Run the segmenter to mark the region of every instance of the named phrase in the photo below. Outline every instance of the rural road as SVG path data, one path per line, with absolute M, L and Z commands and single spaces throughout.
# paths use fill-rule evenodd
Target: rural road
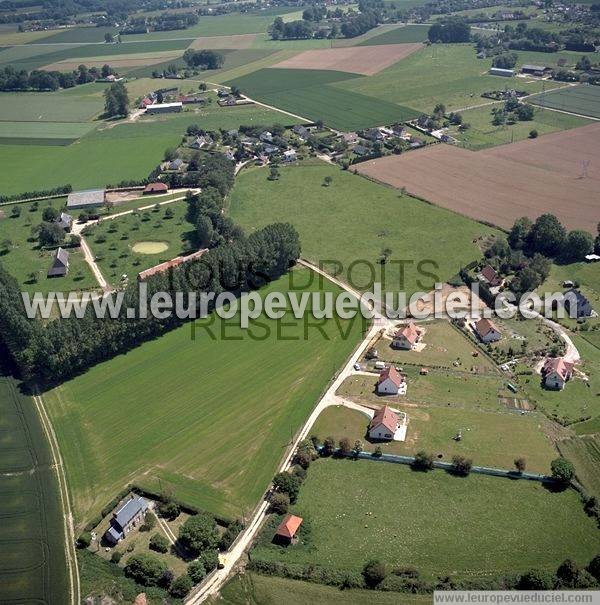
M 374 310 L 374 319 L 370 328 L 362 342 L 360 343 L 320 400 L 297 435 L 284 460 L 276 472 L 282 472 L 288 470 L 291 466 L 293 456 L 299 443 L 306 438 L 318 417 L 325 408 L 335 405 L 347 405 L 369 415 L 368 409 L 345 400 L 335 394 L 346 378 L 354 373 L 354 365 L 360 358 L 372 340 L 381 329 L 386 329 L 392 322 Z M 211 596 L 216 594 L 226 582 L 242 556 L 252 542 L 266 517 L 269 505 L 268 501 L 262 501 L 256 510 L 251 520 L 235 541 L 231 548 L 225 555 L 224 567 L 214 571 L 212 576 L 185 600 L 185 605 L 198 605 Z M 308 268 L 322 276 L 359 299 L 361 295 L 342 281 L 330 276 L 312 263 L 299 259 L 299 264 Z

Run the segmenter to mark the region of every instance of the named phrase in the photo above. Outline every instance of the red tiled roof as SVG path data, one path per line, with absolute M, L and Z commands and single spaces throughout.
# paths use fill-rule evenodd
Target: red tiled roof
M 276 531 L 276 535 L 287 538 L 291 539 L 294 537 L 303 521 L 302 518 L 291 514 L 287 514 L 282 521 L 278 527 Z
M 146 186 L 144 190 L 144 193 L 155 192 L 164 192 L 168 191 L 168 186 L 166 183 L 156 182 L 155 183 L 151 183 Z
M 480 336 L 484 336 L 493 330 L 499 333 L 500 332 L 496 325 L 490 320 L 486 318 L 483 318 L 476 322 L 475 327 Z
M 556 372 L 563 380 L 567 380 L 571 374 L 573 367 L 574 363 L 567 362 L 561 357 L 559 358 L 548 358 L 545 362 L 543 369 L 545 375 L 552 372 Z
M 496 271 L 490 265 L 486 265 L 481 271 L 481 275 L 493 286 L 498 285 L 501 281 Z
M 416 343 L 421 333 L 421 329 L 417 328 L 415 324 L 411 322 L 403 327 L 395 333 L 395 338 L 399 338 L 404 337 L 412 344 Z
M 379 409 L 375 414 L 369 426 L 369 429 L 374 428 L 382 423 L 391 433 L 395 433 L 398 427 L 399 421 L 398 415 L 386 405 Z
M 393 366 L 389 366 L 380 372 L 378 383 L 379 384 L 390 378 L 395 385 L 399 387 L 403 381 L 403 377 Z

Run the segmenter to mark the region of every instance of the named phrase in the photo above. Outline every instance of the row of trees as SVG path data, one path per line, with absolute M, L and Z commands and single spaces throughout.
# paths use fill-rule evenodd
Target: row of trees
M 439 42 L 444 43 L 458 43 L 470 41 L 470 25 L 464 19 L 453 17 L 436 23 L 429 28 L 428 33 L 428 37 L 429 41 L 435 43 Z
M 36 70 L 29 72 L 25 70 L 17 70 L 10 65 L 0 70 L 0 91 L 54 91 L 63 88 L 70 88 L 106 77 L 114 73 L 110 65 L 106 64 L 101 68 L 88 68 L 84 65 L 80 65 L 77 70 L 67 72 Z
M 220 69 L 223 65 L 224 61 L 224 57 L 222 53 L 211 50 L 201 50 L 187 49 L 183 55 L 183 59 L 188 66 L 194 68 L 199 68 L 203 70 L 213 70 Z

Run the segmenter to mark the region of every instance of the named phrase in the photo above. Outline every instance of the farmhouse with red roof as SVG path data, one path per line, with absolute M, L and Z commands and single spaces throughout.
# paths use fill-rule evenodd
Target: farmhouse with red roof
M 413 349 L 420 340 L 422 335 L 422 330 L 418 328 L 415 324 L 411 322 L 400 329 L 395 333 L 392 343 L 392 347 L 398 349 L 409 350 Z
M 385 395 L 391 395 L 406 394 L 406 387 L 405 378 L 393 366 L 389 366 L 380 372 L 380 375 L 377 384 L 377 393 Z
M 573 370 L 573 363 L 567 362 L 561 357 L 557 358 L 550 358 L 546 359 L 542 371 L 544 384 L 547 388 L 555 390 L 563 390 L 567 382 L 571 379 Z
M 490 320 L 486 318 L 482 318 L 475 323 L 475 330 L 481 341 L 485 343 L 489 343 L 498 341 L 502 338 L 502 334 L 494 323 Z

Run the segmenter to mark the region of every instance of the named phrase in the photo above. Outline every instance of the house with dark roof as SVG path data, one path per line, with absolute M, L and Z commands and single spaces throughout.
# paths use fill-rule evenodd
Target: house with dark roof
M 71 215 L 62 212 L 57 218 L 55 222 L 62 228 L 69 233 L 72 227 L 73 219 Z
M 398 372 L 394 366 L 388 366 L 380 372 L 379 378 L 377 382 L 377 393 L 384 395 L 391 395 L 406 394 L 406 387 L 405 378 Z
M 589 317 L 593 315 L 594 311 L 590 301 L 579 290 L 572 288 L 564 294 L 564 309 L 568 312 L 570 317 L 577 318 Z
M 571 379 L 573 371 L 573 363 L 568 362 L 559 357 L 560 358 L 548 358 L 545 362 L 542 371 L 544 386 L 549 389 L 558 390 L 564 389 L 566 382 Z
M 59 247 L 56 252 L 54 256 L 53 261 L 47 274 L 48 278 L 57 277 L 63 277 L 67 275 L 69 270 L 69 252 L 63 248 Z
M 178 171 L 182 169 L 184 165 L 184 163 L 182 159 L 178 158 L 168 163 L 168 170 L 173 171 Z
M 482 342 L 487 343 L 495 342 L 501 340 L 502 334 L 495 324 L 490 319 L 482 318 L 475 323 L 475 329 L 476 333 Z
M 301 125 L 295 125 L 292 130 L 296 135 L 302 139 L 307 140 L 310 135 L 310 133 L 307 128 Z
M 297 533 L 300 527 L 303 522 L 302 518 L 291 514 L 287 514 L 282 521 L 275 532 L 274 541 L 285 544 L 293 543 L 296 539 Z
M 541 65 L 536 65 L 526 64 L 521 67 L 521 73 L 526 74 L 533 75 L 538 77 L 542 77 L 551 73 L 552 69 L 549 67 Z
M 485 265 L 481 271 L 480 270 L 479 278 L 486 283 L 491 287 L 496 287 L 502 284 L 502 280 L 497 273 L 494 268 L 489 265 Z
M 155 194 L 168 193 L 168 186 L 166 183 L 158 182 L 150 183 L 144 188 L 143 195 Z
M 105 539 L 112 544 L 116 544 L 121 540 L 134 528 L 143 522 L 145 513 L 150 509 L 150 502 L 139 496 L 134 496 L 127 501 L 114 512 L 111 520 L 109 529 L 104 534 Z

